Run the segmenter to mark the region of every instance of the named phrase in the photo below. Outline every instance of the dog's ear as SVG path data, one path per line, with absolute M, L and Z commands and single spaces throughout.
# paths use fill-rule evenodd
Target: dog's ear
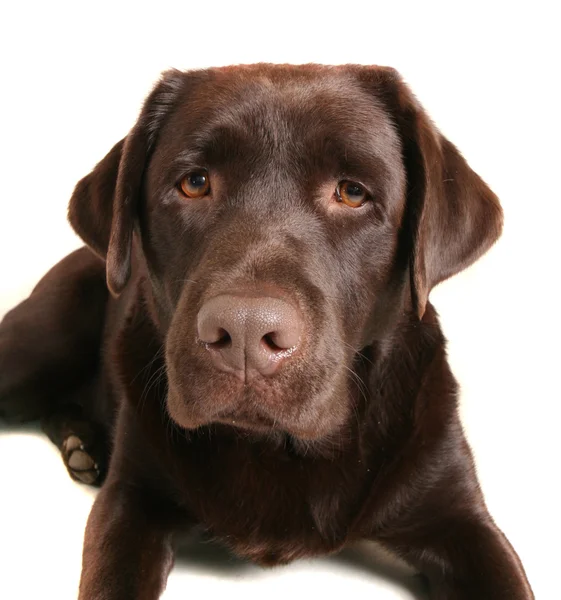
M 78 182 L 75 188 L 69 204 L 68 213 L 69 221 L 76 232 L 93 251 L 102 258 L 106 259 L 109 242 L 113 212 L 113 202 L 118 172 L 124 143 L 124 139 L 115 145 L 107 155 L 99 162 L 91 173 Z
M 146 100 L 136 123 L 131 132 L 112 149 L 92 171 L 77 184 L 69 203 L 68 218 L 75 231 L 93 251 L 106 261 L 107 283 L 111 292 L 116 296 L 123 290 L 130 276 L 132 237 L 144 172 L 159 131 L 170 109 L 176 104 L 183 88 L 184 74 L 174 70 L 165 73 Z
M 424 313 L 429 293 L 434 286 L 467 267 L 485 253 L 501 234 L 503 221 L 502 209 L 497 197 L 470 167 L 456 148 L 437 130 L 420 104 L 394 69 L 383 67 L 367 67 L 360 70 L 360 76 L 383 102 L 392 116 L 402 140 L 402 149 L 407 178 L 407 205 L 403 224 L 409 243 L 409 264 L 413 308 L 421 319 Z

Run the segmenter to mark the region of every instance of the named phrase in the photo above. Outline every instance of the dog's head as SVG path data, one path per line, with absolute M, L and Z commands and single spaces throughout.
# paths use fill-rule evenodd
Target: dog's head
M 69 208 L 70 223 L 92 249 L 106 260 L 108 288 L 117 296 L 130 280 L 133 237 L 142 251 L 142 269 L 149 283 L 159 326 L 164 337 L 168 379 L 168 409 L 173 420 L 187 429 L 217 421 L 249 429 L 279 429 L 301 439 L 319 439 L 340 428 L 352 411 L 348 398 L 349 374 L 358 351 L 388 334 L 402 316 L 413 313 L 421 320 L 431 288 L 475 261 L 499 236 L 503 217 L 498 200 L 453 147 L 437 130 L 394 70 L 380 67 L 258 66 L 166 73 L 149 96 L 134 128 L 77 186 Z

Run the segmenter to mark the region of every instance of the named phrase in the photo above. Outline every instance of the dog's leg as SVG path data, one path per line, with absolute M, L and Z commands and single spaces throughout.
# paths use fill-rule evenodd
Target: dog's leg
M 162 446 L 154 439 L 147 441 L 144 428 L 126 404 L 120 404 L 115 431 L 115 445 L 106 481 L 97 496 L 88 520 L 85 534 L 79 600 L 156 600 L 162 592 L 173 564 L 172 535 L 187 531 L 195 525 L 195 520 L 181 507 L 174 502 L 173 482 L 159 468 L 159 451 L 166 452 L 167 442 Z
M 445 505 L 426 507 L 421 506 L 410 514 L 403 526 L 392 526 L 392 531 L 374 538 L 420 571 L 428 580 L 431 600 L 533 600 L 534 596 L 516 552 L 485 510 L 466 508 L 457 512 L 448 511 Z M 450 490 L 441 496 L 450 497 Z
M 156 600 L 162 592 L 173 563 L 173 558 L 171 530 L 162 521 L 162 516 L 166 513 L 147 492 L 132 486 L 107 481 L 96 498 L 86 526 L 79 600 Z
M 85 247 L 69 255 L 50 270 L 41 280 L 28 298 L 7 314 L 0 324 L 0 416 L 10 421 L 28 421 L 51 414 L 64 397 L 82 385 L 98 368 L 100 342 L 108 296 L 105 280 L 105 263 Z

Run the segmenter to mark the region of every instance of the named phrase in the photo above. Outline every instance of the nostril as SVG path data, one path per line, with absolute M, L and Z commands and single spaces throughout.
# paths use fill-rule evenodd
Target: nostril
M 261 338 L 261 344 L 269 351 L 273 353 L 278 353 L 289 350 L 295 349 L 299 341 L 299 331 L 274 331 L 266 334 Z
M 230 334 L 224 329 L 219 328 L 216 334 L 217 340 L 210 342 L 206 342 L 208 347 L 219 349 L 225 348 L 230 346 L 232 342 Z
M 285 349 L 275 343 L 275 333 L 271 332 L 263 336 L 261 340 L 262 343 L 268 350 L 276 353 L 281 351 Z

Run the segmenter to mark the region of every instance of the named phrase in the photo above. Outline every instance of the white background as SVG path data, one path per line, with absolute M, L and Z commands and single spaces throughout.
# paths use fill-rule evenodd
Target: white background
M 188 68 L 262 61 L 384 64 L 398 67 L 436 122 L 501 198 L 506 218 L 504 237 L 478 265 L 432 292 L 448 338 L 451 364 L 462 386 L 462 415 L 490 510 L 519 553 L 539 600 L 561 599 L 561 579 L 557 574 L 559 554 L 560 393 L 560 254 L 558 244 L 561 194 L 559 180 L 560 161 L 559 18 L 553 13 L 554 2 L 458 3 L 343 2 L 331 3 L 152 2 L 100 3 L 4 2 L 0 16 L 0 316 L 23 298 L 45 270 L 80 243 L 65 222 L 67 202 L 74 185 L 132 126 L 142 101 L 163 68 Z M 82 534 L 94 492 L 70 481 L 53 446 L 33 431 L 0 429 L 0 597 L 12 600 L 36 598 L 75 599 L 80 567 Z M 195 547 L 171 573 L 166 600 L 225 592 L 232 599 L 303 597 L 304 592 L 325 598 L 360 597 L 382 600 L 420 598 L 369 566 L 368 560 L 340 559 L 306 562 L 267 572 L 231 561 L 207 547 Z

